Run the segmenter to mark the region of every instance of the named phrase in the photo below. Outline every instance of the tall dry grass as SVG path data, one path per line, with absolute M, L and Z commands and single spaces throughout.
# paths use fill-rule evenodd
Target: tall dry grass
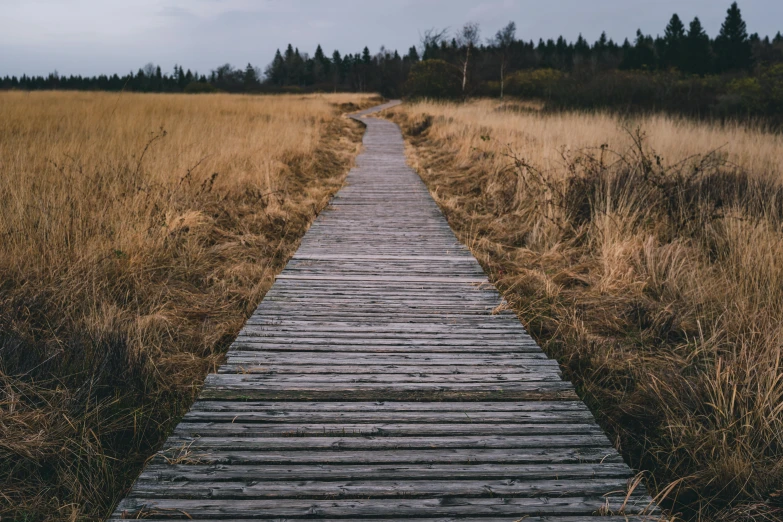
M 711 126 L 659 115 L 627 120 L 601 113 L 542 113 L 525 104 L 502 105 L 486 100 L 463 104 L 417 103 L 396 109 L 391 117 L 401 123 L 411 145 L 409 155 L 459 235 L 473 250 L 523 320 L 549 353 L 557 357 L 632 466 L 646 470 L 652 490 L 669 494 L 665 503 L 682 518 L 694 520 L 781 520 L 783 511 L 783 248 L 783 136 L 737 125 Z
M 255 97 L 220 95 L 198 96 L 82 93 L 10 93 L 0 93 L 0 376 L 0 517 L 23 520 L 64 520 L 101 519 L 108 511 L 195 395 L 205 374 L 216 366 L 228 344 L 264 294 L 311 221 L 340 184 L 359 147 L 361 128 L 340 116 L 343 111 L 374 104 L 369 96 L 353 95 Z

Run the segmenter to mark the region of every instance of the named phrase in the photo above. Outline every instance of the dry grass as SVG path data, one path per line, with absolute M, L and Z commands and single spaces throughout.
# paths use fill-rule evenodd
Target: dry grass
M 0 517 L 22 520 L 65 520 L 100 519 L 107 512 L 194 397 L 205 374 L 218 364 L 228 344 L 266 291 L 318 211 L 337 188 L 357 152 L 361 135 L 360 125 L 339 116 L 343 110 L 374 104 L 369 96 L 353 95 L 254 97 L 219 95 L 202 96 L 11 92 L 0 94 L 0 411 Z
M 496 102 L 477 101 L 461 105 L 422 102 L 397 109 L 390 117 L 401 123 L 411 144 L 410 157 L 463 240 L 469 244 L 521 317 L 549 353 L 557 357 L 632 465 L 647 471 L 652 491 L 671 491 L 666 504 L 689 520 L 778 520 L 783 518 L 783 364 L 783 164 L 783 137 L 736 125 L 708 126 L 662 116 L 623 121 L 612 115 L 576 113 L 544 114 L 526 105 L 499 108 Z

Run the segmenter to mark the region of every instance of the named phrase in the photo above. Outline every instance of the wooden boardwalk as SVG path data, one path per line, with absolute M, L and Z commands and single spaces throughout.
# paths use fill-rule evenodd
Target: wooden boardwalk
M 229 520 L 271 519 L 394 520 L 550 521 L 577 522 L 599 520 L 609 512 L 629 514 L 617 520 L 650 520 L 639 515 L 651 502 L 641 486 L 625 499 L 631 473 L 569 383 L 562 380 L 557 363 L 547 358 L 511 312 L 492 313 L 503 301 L 469 251 L 458 242 L 419 177 L 405 163 L 401 133 L 395 123 L 362 116 L 367 128 L 364 150 L 346 184 L 309 230 L 300 247 L 232 346 L 226 364 L 207 378 L 203 393 L 115 511 L 114 518 Z

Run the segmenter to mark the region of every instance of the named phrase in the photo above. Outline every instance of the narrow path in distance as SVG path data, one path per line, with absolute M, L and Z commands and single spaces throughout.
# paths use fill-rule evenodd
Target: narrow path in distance
M 653 520 L 640 515 L 651 502 L 641 485 L 626 499 L 630 471 L 568 382 L 562 380 L 557 363 L 545 356 L 511 311 L 501 311 L 503 302 L 468 249 L 458 242 L 418 175 L 406 165 L 402 135 L 395 123 L 367 117 L 371 109 L 355 116 L 367 125 L 363 151 L 340 192 L 307 232 L 299 249 L 232 345 L 225 365 L 207 378 L 203 393 L 115 511 L 114 518 L 229 520 L 271 519 L 394 520 L 552 521 L 584 522 L 623 512 L 617 520 Z

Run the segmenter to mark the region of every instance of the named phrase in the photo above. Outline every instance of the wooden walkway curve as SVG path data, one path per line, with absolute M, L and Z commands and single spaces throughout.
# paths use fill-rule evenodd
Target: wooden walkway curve
M 526 333 L 514 313 L 496 310 L 503 301 L 471 254 L 456 238 L 419 177 L 405 163 L 402 134 L 394 123 L 365 116 L 369 111 L 354 116 L 367 124 L 363 151 L 343 188 L 310 228 L 300 247 L 237 338 L 219 372 L 208 377 L 200 397 L 115 511 L 114 518 L 225 520 L 273 519 L 470 521 L 584 522 L 616 512 L 619 520 L 649 520 L 640 514 L 651 504 L 641 485 L 625 498 L 631 472 L 557 368 Z

